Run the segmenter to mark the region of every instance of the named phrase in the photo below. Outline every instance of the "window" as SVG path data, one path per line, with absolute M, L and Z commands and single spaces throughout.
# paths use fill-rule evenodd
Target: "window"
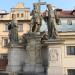
M 18 31 L 21 32 L 23 31 L 23 24 L 18 24 Z M 8 24 L 5 24 L 5 30 L 3 31 L 8 32 L 9 31 L 8 28 Z
M 0 15 L 0 18 L 3 18 L 3 15 Z
M 18 31 L 21 32 L 23 31 L 23 24 L 18 24 Z
M 23 17 L 23 13 L 21 13 L 21 17 Z
M 18 12 L 17 17 L 19 17 L 19 13 Z
M 5 31 L 8 32 L 9 31 L 8 28 L 8 24 L 5 24 Z
M 8 45 L 8 38 L 3 38 L 3 47 L 7 47 Z
M 19 9 L 18 11 L 19 13 L 23 13 L 24 11 L 24 9 Z
M 12 18 L 16 15 L 12 14 Z
M 67 55 L 75 55 L 75 46 L 67 46 Z
M 16 15 L 14 14 L 12 14 L 12 19 L 15 19 L 16 17 Z
M 72 20 L 70 19 L 68 19 L 67 23 L 68 25 L 72 25 Z
M 75 69 L 68 69 L 68 75 L 75 75 Z
M 7 59 L 7 54 L 0 54 L 0 59 Z

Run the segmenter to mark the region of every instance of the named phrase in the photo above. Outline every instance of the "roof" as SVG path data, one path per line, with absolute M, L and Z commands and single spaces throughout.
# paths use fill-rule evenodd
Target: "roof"
M 75 25 L 73 24 L 74 25 L 63 24 L 61 25 L 56 25 L 56 28 L 58 32 L 75 32 Z M 46 31 L 48 31 L 47 25 L 44 20 L 42 20 L 42 24 L 40 28 L 40 30 L 41 32 Z
M 0 15 L 6 15 L 10 13 L 8 13 L 0 13 Z
M 75 32 L 75 25 L 67 25 L 63 24 L 65 25 L 57 25 L 57 28 L 58 32 Z
M 61 10 L 63 11 L 58 11 L 61 13 L 57 15 L 60 17 L 66 17 L 64 18 L 69 17 L 75 17 L 75 15 L 73 15 L 73 11 L 69 10 L 64 11 L 66 10 Z
M 56 9 L 57 13 L 58 13 L 58 17 L 63 18 L 71 18 L 69 17 L 74 18 L 75 18 L 75 10 L 68 10 Z M 48 12 L 47 14 L 48 10 L 47 9 L 44 13 L 43 11 L 43 16 L 48 16 Z
M 1 10 L 0 8 L 0 15 L 4 15 L 8 14 L 8 12 L 4 10 Z

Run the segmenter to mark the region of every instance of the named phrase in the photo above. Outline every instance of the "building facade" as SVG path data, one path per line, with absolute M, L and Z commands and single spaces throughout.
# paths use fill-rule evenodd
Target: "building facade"
M 58 29 L 60 38 L 64 40 L 62 47 L 62 48 L 61 51 L 62 49 L 61 54 L 62 65 L 63 71 L 63 75 L 75 75 L 75 10 L 69 11 L 66 10 L 66 11 L 59 9 L 61 10 L 57 10 L 57 12 L 59 16 L 60 20 L 60 24 L 58 25 Z

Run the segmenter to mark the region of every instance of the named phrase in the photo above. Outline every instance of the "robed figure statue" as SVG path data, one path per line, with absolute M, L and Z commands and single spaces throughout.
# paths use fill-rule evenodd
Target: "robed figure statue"
M 13 19 L 8 25 L 9 34 L 9 38 L 11 43 L 18 43 L 18 28 Z

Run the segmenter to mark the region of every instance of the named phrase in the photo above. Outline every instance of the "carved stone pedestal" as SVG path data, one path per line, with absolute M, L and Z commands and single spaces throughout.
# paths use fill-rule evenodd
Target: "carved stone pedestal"
M 43 73 L 44 72 L 43 68 L 41 64 L 32 64 L 34 65 L 30 64 L 26 64 L 24 68 L 24 72 L 28 72 L 39 73 Z
M 48 70 L 47 71 L 48 75 L 63 75 L 62 60 L 61 62 L 62 58 L 62 50 L 63 44 L 63 40 L 59 39 L 49 39 L 51 40 L 46 40 L 44 43 L 44 44 L 47 48 L 48 52 Z
M 21 45 L 17 44 L 9 44 L 12 46 L 9 46 L 8 55 L 8 61 L 7 72 L 11 72 L 12 73 L 21 71 L 22 67 L 22 65 L 24 62 L 25 57 L 24 54 L 25 52 L 23 51 L 25 51 Z
M 27 39 L 26 53 L 26 57 L 25 62 L 24 72 L 28 72 L 39 73 L 43 73 L 44 71 L 42 64 L 41 51 L 41 38 L 40 34 L 35 33 L 31 33 L 26 35 Z

